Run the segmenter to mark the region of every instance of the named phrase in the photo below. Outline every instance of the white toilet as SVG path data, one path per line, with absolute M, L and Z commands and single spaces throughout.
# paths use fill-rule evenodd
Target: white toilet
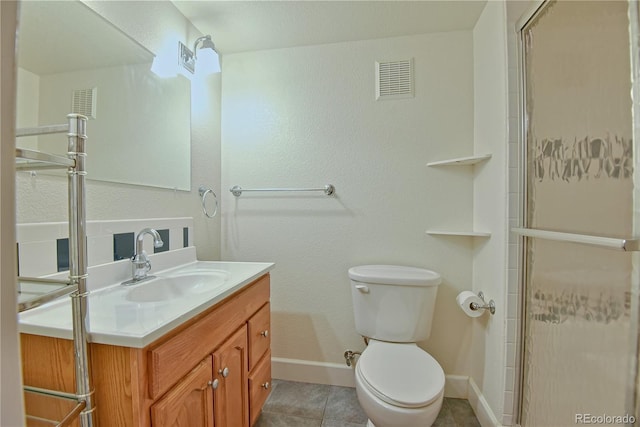
M 440 275 L 432 271 L 418 268 L 388 265 L 364 265 L 350 268 L 348 272 L 351 283 L 356 328 L 357 332 L 368 339 L 368 345 L 357 362 L 355 372 L 356 392 L 360 403 L 369 420 L 368 427 L 427 427 L 433 424 L 442 406 L 445 380 L 443 369 L 432 356 L 417 346 L 416 342 L 429 337 L 437 290 L 441 280 Z

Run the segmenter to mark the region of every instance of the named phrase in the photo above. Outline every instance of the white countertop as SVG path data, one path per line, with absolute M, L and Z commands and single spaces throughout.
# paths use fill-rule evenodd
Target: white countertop
M 172 268 L 150 273 L 161 279 L 166 279 L 177 275 L 196 276 L 204 273 L 214 278 L 210 286 L 198 285 L 183 293 L 164 298 L 156 298 L 155 291 L 171 290 L 174 286 L 163 286 L 163 282 L 151 280 L 130 286 L 121 286 L 119 278 L 116 284 L 91 290 L 88 299 L 88 330 L 90 342 L 130 347 L 141 348 L 146 346 L 189 319 L 209 308 L 268 272 L 274 267 L 274 263 L 206 261 L 195 261 Z M 22 313 L 19 317 L 19 332 L 68 339 L 72 339 L 72 328 L 71 301 L 68 296 L 39 307 Z

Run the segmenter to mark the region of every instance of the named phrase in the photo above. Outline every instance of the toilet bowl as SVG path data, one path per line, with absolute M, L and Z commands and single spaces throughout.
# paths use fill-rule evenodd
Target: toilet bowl
M 445 378 L 442 368 L 432 356 L 416 345 L 418 341 L 427 339 L 430 333 L 437 289 L 442 279 L 438 273 L 420 268 L 389 265 L 367 265 L 349 268 L 356 326 L 357 332 L 368 339 L 368 345 L 357 362 L 355 370 L 356 393 L 359 401 L 369 420 L 368 427 L 429 427 L 434 423 L 442 406 Z
M 362 354 L 356 365 L 355 373 L 356 391 L 359 402 L 369 418 L 369 426 L 382 427 L 427 427 L 432 425 L 437 417 L 443 401 L 445 377 L 442 369 L 435 359 L 415 344 L 390 343 L 370 340 L 367 348 Z

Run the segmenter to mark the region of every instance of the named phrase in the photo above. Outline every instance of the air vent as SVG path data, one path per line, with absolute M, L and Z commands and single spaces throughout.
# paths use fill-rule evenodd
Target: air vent
M 86 116 L 91 119 L 96 119 L 96 110 L 97 88 L 95 87 L 88 89 L 78 89 L 73 91 L 72 98 L 72 113 L 81 114 Z
M 414 96 L 413 80 L 413 59 L 387 62 L 376 62 L 376 99 L 379 100 L 391 99 L 410 98 Z

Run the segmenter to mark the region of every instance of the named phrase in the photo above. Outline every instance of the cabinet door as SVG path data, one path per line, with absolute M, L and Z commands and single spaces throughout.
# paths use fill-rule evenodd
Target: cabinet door
M 211 357 L 207 357 L 193 370 L 161 399 L 151 407 L 151 418 L 153 427 L 213 427 L 213 399 L 211 386 L 212 372 Z
M 249 427 L 248 418 L 249 414 L 248 405 L 248 389 L 247 374 L 248 370 L 247 339 L 247 329 L 245 325 L 224 342 L 213 354 L 213 360 L 214 378 L 219 380 L 218 386 L 214 391 L 214 414 L 216 427 Z

